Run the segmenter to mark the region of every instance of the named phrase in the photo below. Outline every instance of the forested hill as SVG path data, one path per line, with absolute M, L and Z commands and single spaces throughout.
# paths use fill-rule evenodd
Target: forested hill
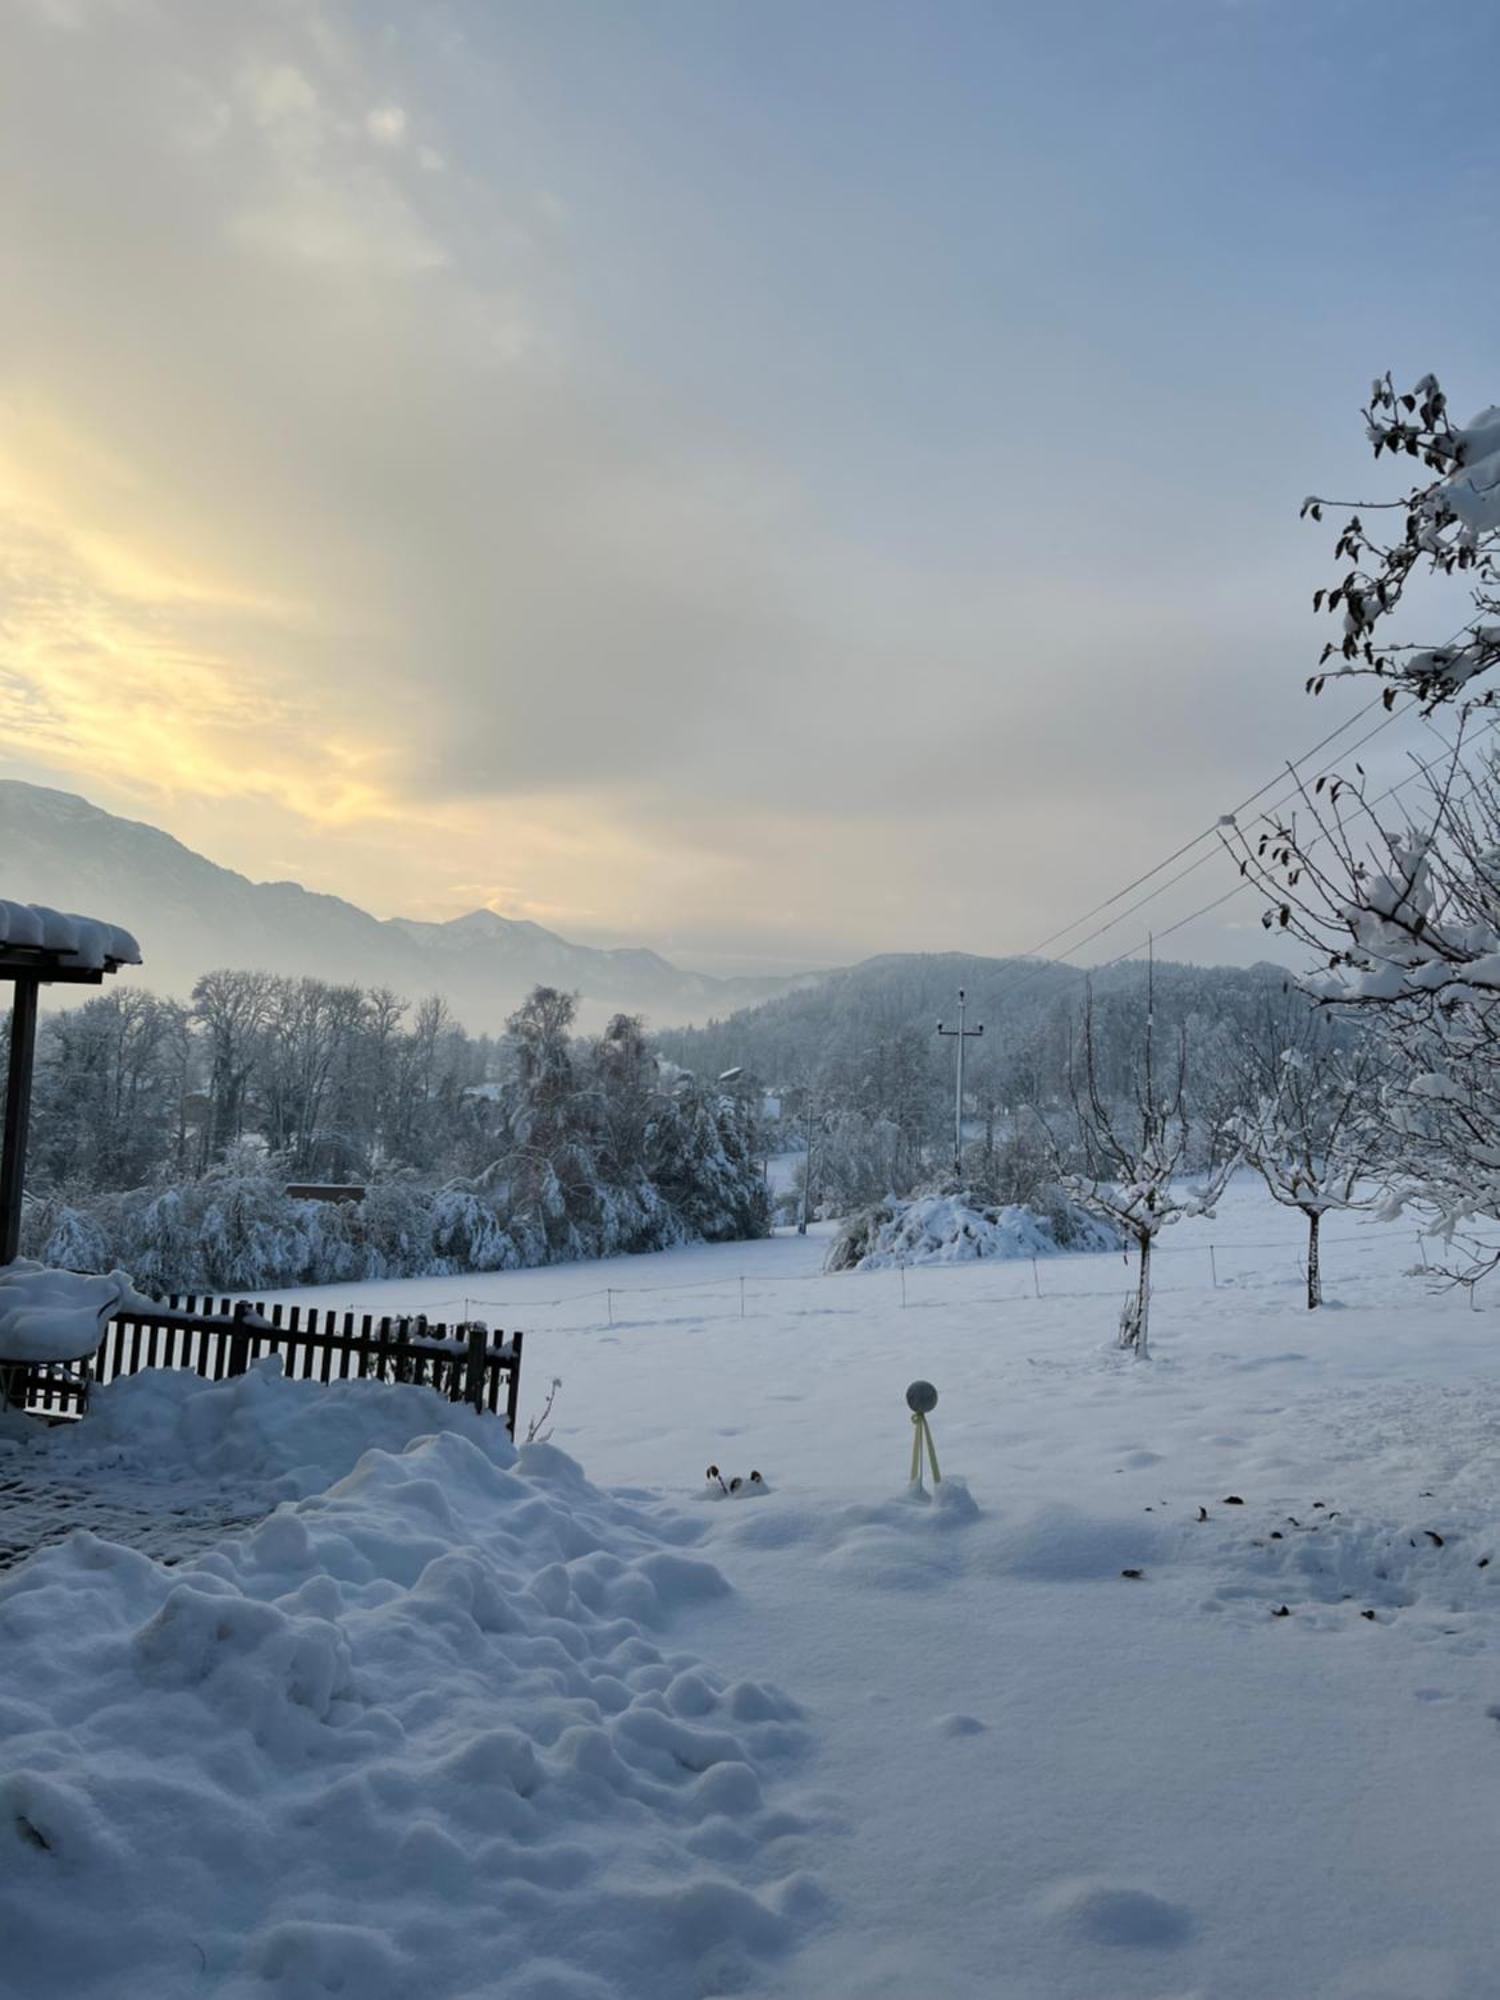
M 885 954 L 699 1028 L 663 1030 L 655 1038 L 665 1055 L 704 1075 L 742 1065 L 770 1086 L 849 1078 L 878 1057 L 884 1066 L 898 1046 L 936 1076 L 951 1073 L 951 1042 L 940 1044 L 934 1031 L 939 1018 L 953 1026 L 959 986 L 967 991 L 969 1025 L 984 1024 L 984 1037 L 969 1044 L 970 1077 L 977 1092 L 992 1088 L 1005 1097 L 1007 1079 L 1023 1069 L 1031 1086 L 1061 1082 L 1069 1028 L 1082 1008 L 1091 975 L 1056 961 L 952 954 Z M 1157 1019 L 1164 1029 L 1190 1019 L 1205 1033 L 1231 1032 L 1292 977 L 1285 968 L 1263 962 L 1245 969 L 1157 962 L 1154 973 Z M 1092 975 L 1092 984 L 1105 1047 L 1111 1015 L 1138 1017 L 1148 970 L 1142 961 L 1130 961 Z

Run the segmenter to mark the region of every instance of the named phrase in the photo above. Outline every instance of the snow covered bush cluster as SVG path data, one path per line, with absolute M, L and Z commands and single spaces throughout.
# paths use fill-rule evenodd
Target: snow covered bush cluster
M 480 1099 L 465 1128 L 478 1165 L 437 1183 L 412 1166 L 377 1173 L 359 1201 L 330 1203 L 292 1198 L 264 1146 L 233 1139 L 204 1175 L 113 1190 L 64 1184 L 29 1204 L 24 1221 L 24 1248 L 46 1263 L 78 1271 L 124 1266 L 147 1291 L 234 1290 L 510 1268 L 763 1234 L 768 1224 L 767 1197 L 755 1156 L 753 1123 L 743 1102 L 656 1061 L 636 1020 L 619 1016 L 597 1040 L 580 1043 L 572 1038 L 573 1002 L 550 989 L 539 989 L 512 1018 L 503 1048 L 504 1077 Z M 257 1102 L 238 1068 L 231 1091 L 243 1123 Z
M 890 1197 L 851 1216 L 830 1245 L 825 1267 L 828 1271 L 889 1269 L 929 1264 L 954 1264 L 990 1257 L 1007 1258 L 1053 1256 L 1067 1252 L 1113 1250 L 1120 1246 L 1117 1234 L 1078 1207 L 1059 1198 L 1044 1213 L 1019 1204 L 994 1205 L 973 1189 L 931 1193 L 904 1200 Z

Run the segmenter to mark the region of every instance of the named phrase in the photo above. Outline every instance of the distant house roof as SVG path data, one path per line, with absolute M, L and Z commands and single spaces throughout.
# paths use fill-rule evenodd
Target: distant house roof
M 41 906 L 0 899 L 0 977 L 32 972 L 43 978 L 88 978 L 141 962 L 140 948 L 131 933 L 106 921 Z

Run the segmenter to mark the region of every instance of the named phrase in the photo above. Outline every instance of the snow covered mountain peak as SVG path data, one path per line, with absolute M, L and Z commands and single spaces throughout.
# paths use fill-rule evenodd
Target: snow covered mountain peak
M 0 780 L 0 895 L 20 902 L 107 909 L 140 939 L 152 989 L 185 997 L 203 972 L 224 966 L 390 987 L 409 1001 L 440 993 L 471 1031 L 497 1030 L 535 984 L 551 984 L 579 994 L 582 1024 L 595 1027 L 616 1011 L 642 1013 L 658 1025 L 703 1020 L 754 1004 L 799 982 L 787 978 L 719 979 L 680 968 L 651 951 L 578 945 L 528 920 L 508 918 L 482 906 L 447 922 L 377 918 L 356 905 L 291 882 L 259 883 L 214 863 L 155 827 L 109 813 L 77 795 L 16 780 Z

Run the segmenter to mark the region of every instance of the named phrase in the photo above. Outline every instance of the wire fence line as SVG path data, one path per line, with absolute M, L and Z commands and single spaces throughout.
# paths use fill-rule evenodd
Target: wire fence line
M 493 1314 L 538 1331 L 592 1332 L 728 1319 L 754 1319 L 774 1301 L 777 1313 L 814 1317 L 856 1315 L 878 1302 L 906 1309 L 932 1309 L 955 1303 L 1008 1305 L 1027 1300 L 1068 1301 L 1110 1297 L 1130 1284 L 1137 1253 L 1129 1245 L 1120 1250 L 1036 1257 L 992 1257 L 864 1271 L 778 1273 L 738 1272 L 719 1278 L 632 1285 L 616 1283 L 573 1289 L 545 1297 L 516 1292 L 504 1297 L 478 1291 L 424 1301 L 424 1310 L 434 1314 L 460 1308 L 464 1319 Z M 1160 1259 L 1191 1260 L 1169 1266 L 1181 1279 L 1163 1273 L 1153 1287 L 1159 1293 L 1289 1287 L 1306 1281 L 1305 1247 L 1287 1237 L 1247 1242 L 1231 1239 L 1152 1246 L 1153 1266 Z M 1369 1243 L 1364 1231 L 1324 1234 L 1319 1248 L 1325 1284 L 1340 1284 L 1364 1274 L 1351 1260 L 1345 1265 L 1339 1255 Z M 595 1309 L 550 1325 L 540 1317 L 577 1306 Z M 1425 1267 L 1427 1258 L 1417 1237 L 1411 1262 Z M 793 1304 L 787 1286 L 802 1286 L 807 1302 Z M 695 1298 L 704 1306 L 685 1313 L 676 1308 Z M 652 1299 L 661 1303 L 656 1312 L 645 1308 Z

